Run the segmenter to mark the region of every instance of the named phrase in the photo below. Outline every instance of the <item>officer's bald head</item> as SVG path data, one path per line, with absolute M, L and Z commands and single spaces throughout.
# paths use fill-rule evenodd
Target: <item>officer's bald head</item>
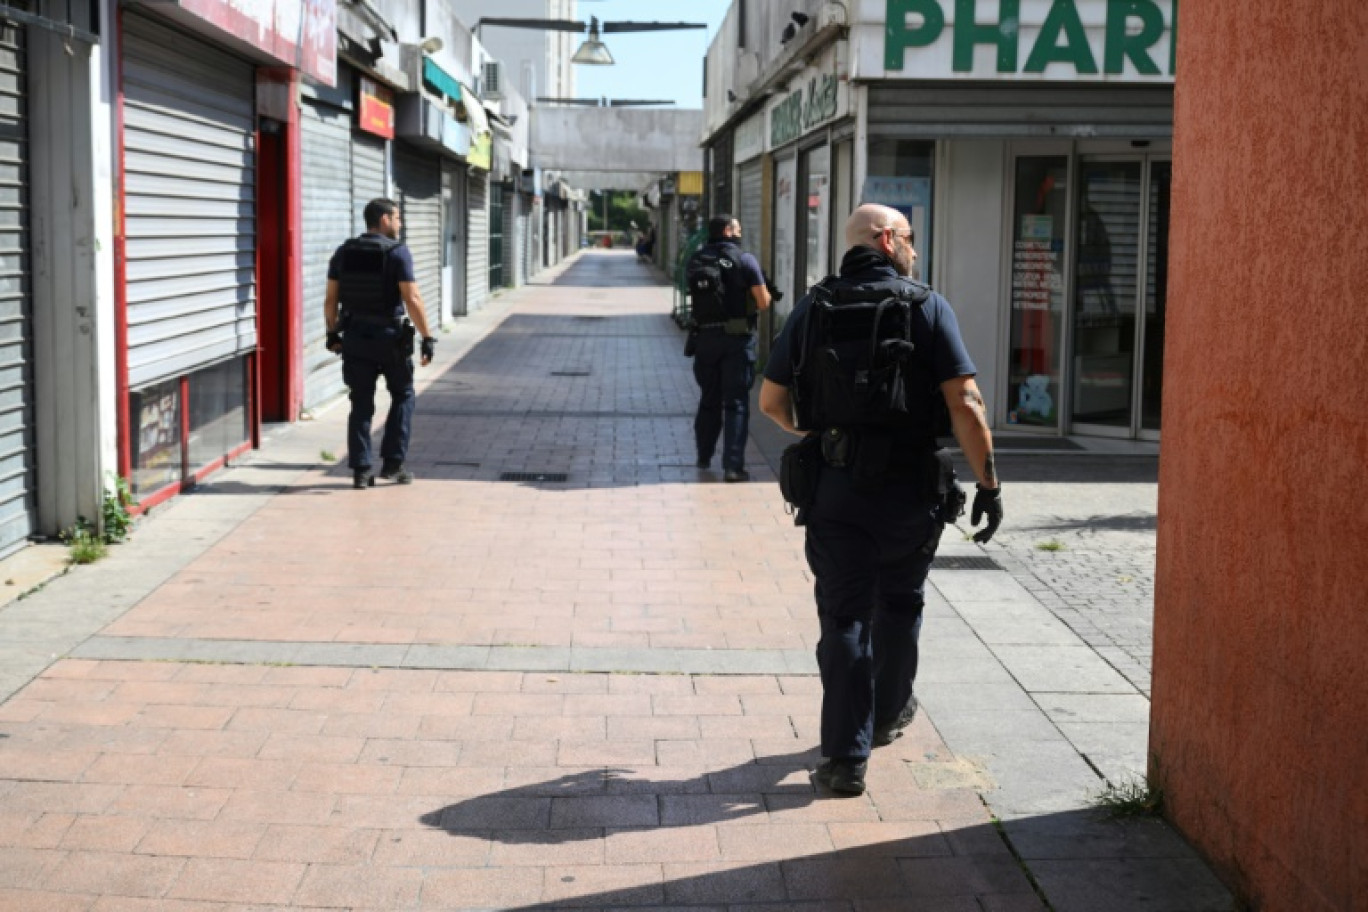
M 863 204 L 854 211 L 846 222 L 845 235 L 847 247 L 866 246 L 877 249 L 876 237 L 890 228 L 899 233 L 911 231 L 906 216 L 891 207 L 875 204 Z

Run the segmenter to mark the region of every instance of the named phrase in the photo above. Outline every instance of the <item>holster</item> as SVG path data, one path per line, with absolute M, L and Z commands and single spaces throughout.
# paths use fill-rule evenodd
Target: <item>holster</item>
M 406 319 L 402 323 L 398 341 L 398 347 L 401 354 L 405 357 L 412 357 L 415 351 L 416 339 L 416 328 L 412 322 Z
M 781 457 L 779 480 L 781 494 L 793 513 L 795 525 L 805 525 L 807 511 L 815 502 L 822 459 L 822 438 L 815 434 L 809 434 L 800 441 L 787 447 Z

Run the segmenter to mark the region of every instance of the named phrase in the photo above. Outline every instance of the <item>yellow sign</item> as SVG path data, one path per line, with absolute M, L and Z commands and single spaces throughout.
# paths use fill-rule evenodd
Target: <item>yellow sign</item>
M 703 171 L 688 171 L 679 173 L 677 183 L 677 194 L 683 196 L 702 195 L 704 187 Z

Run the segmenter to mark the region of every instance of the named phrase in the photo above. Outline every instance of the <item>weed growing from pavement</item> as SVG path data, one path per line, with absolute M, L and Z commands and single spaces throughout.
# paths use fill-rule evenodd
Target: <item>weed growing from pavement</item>
M 1036 544 L 1037 550 L 1049 552 L 1057 552 L 1066 550 L 1066 546 L 1057 539 L 1050 539 Z
M 107 544 L 82 517 L 76 525 L 62 533 L 62 539 L 68 547 L 68 560 L 74 564 L 87 564 L 95 562 L 106 555 L 108 550 Z
M 133 519 L 130 509 L 138 506 L 127 480 L 116 475 L 113 479 L 113 490 L 106 490 L 102 500 L 103 541 L 108 544 L 123 542 L 127 539 L 132 529 Z
M 1102 790 L 1091 797 L 1091 804 L 1107 812 L 1110 817 L 1117 818 L 1140 817 L 1162 817 L 1164 797 L 1162 788 L 1149 782 L 1144 778 L 1134 778 L 1118 783 L 1108 783 Z
M 320 453 L 320 459 L 324 462 L 335 462 L 336 457 L 330 450 L 324 449 Z

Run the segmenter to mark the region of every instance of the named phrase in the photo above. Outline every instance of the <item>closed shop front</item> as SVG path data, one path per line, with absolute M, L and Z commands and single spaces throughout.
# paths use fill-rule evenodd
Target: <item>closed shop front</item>
M 0 21 L 0 556 L 21 546 L 34 530 L 33 377 L 32 348 L 32 306 L 29 275 L 30 249 L 28 198 L 27 64 L 24 27 Z
M 487 172 L 471 169 L 467 182 L 467 304 L 470 311 L 476 310 L 488 299 L 490 286 L 489 267 L 489 184 Z
M 440 161 L 437 157 L 396 144 L 394 155 L 395 200 L 401 208 L 403 216 L 403 240 L 413 256 L 416 282 L 423 299 L 430 328 L 434 330 L 441 325 L 441 278 L 442 244 L 441 217 L 442 202 Z
M 909 216 L 926 276 L 955 304 L 965 341 L 976 359 L 995 425 L 1027 433 L 1089 435 L 1157 439 L 1160 426 L 1169 224 L 1175 0 L 1058 0 L 1050 7 L 1022 8 L 1009 29 L 997 30 L 993 18 L 1007 16 L 995 3 L 928 0 L 953 16 L 894 22 L 866 14 L 852 34 L 852 82 L 867 81 L 865 166 L 857 184 L 862 200 L 893 205 Z
M 124 227 L 126 242 L 127 379 L 129 387 L 129 443 L 134 492 L 144 496 L 181 482 L 246 446 L 250 438 L 249 357 L 257 345 L 255 71 L 252 65 L 190 35 L 130 11 L 125 11 L 122 47 L 123 93 Z
M 306 97 L 301 102 L 303 216 L 303 275 L 305 408 L 316 408 L 344 392 L 339 358 L 325 347 L 326 328 L 323 310 L 328 262 L 336 248 L 350 236 L 355 214 L 351 176 L 352 144 L 352 116 L 350 111 L 321 99 Z M 345 104 L 346 94 L 337 99 Z
M 746 249 L 758 257 L 760 256 L 765 225 L 763 219 L 763 161 L 758 158 L 742 165 L 738 170 L 736 188 L 736 200 L 733 213 L 741 222 L 743 243 Z
M 491 182 L 489 186 L 488 247 L 488 289 L 492 291 L 505 285 L 504 271 L 505 259 L 506 198 L 504 184 Z
M 387 141 L 382 137 L 358 129 L 352 131 L 351 168 L 351 180 L 353 204 L 353 234 L 361 234 L 365 229 L 363 211 L 367 203 L 374 199 L 388 197 L 390 191 L 387 176 Z

